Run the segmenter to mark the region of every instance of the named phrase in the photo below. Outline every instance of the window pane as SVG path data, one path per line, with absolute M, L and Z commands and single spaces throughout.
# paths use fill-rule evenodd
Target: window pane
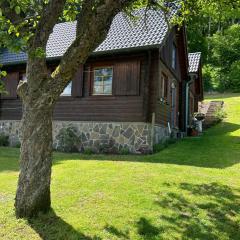
M 22 79 L 20 80 L 24 81 L 27 81 L 26 73 L 25 73 L 23 74 L 22 75 Z
M 176 56 L 177 50 L 176 52 L 176 47 L 177 46 L 173 45 L 172 54 L 172 68 L 175 69 L 176 69 Z
M 102 84 L 102 77 L 100 76 L 95 76 L 95 83 L 93 84 L 98 85 Z
M 61 95 L 62 96 L 71 96 L 72 82 L 70 82 L 64 90 Z
M 100 85 L 96 86 L 95 84 L 93 93 L 96 94 L 102 94 L 103 90 L 103 85 Z
M 94 69 L 94 79 L 93 94 L 104 95 L 108 95 L 112 94 L 112 77 L 113 71 L 112 67 L 107 67 L 105 68 L 98 68 Z

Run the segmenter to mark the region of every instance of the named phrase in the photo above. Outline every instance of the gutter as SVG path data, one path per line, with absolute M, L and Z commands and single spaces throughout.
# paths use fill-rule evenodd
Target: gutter
M 158 49 L 160 48 L 162 44 L 155 44 L 153 45 L 149 45 L 134 47 L 125 48 L 119 49 L 115 49 L 103 51 L 99 51 L 93 52 L 88 56 L 91 57 L 96 57 L 106 55 L 118 54 L 125 53 L 129 53 L 131 50 L 131 53 L 134 52 L 148 50 Z M 27 59 L 25 60 L 23 60 L 11 62 L 0 62 L 0 65 L 1 63 L 3 67 L 12 66 L 16 65 L 25 64 L 27 63 Z M 46 60 L 47 62 L 58 61 L 64 56 L 62 54 L 61 56 L 47 57 Z
M 186 134 L 187 132 L 187 131 L 189 123 L 189 91 L 190 85 L 194 82 L 196 75 L 197 74 L 191 73 L 189 74 L 190 78 L 190 81 L 187 81 L 186 86 L 186 105 L 185 118 Z

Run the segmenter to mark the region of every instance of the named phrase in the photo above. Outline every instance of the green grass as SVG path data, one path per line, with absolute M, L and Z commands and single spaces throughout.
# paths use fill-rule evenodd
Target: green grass
M 85 239 L 89 240 L 112 239 L 138 239 L 149 240 L 154 239 L 161 240 L 188 239 L 215 240 L 240 239 L 240 95 L 215 95 L 212 99 L 221 99 L 225 101 L 228 118 L 222 123 L 208 130 L 202 137 L 188 138 L 170 146 L 159 153 L 149 156 L 103 156 L 55 153 L 52 180 L 52 211 L 46 215 L 40 215 L 38 219 L 32 220 L 16 220 L 13 206 L 18 174 L 18 149 L 0 148 L 0 239 L 18 240 L 23 239 L 27 240 L 44 239 L 48 240 L 71 239 Z

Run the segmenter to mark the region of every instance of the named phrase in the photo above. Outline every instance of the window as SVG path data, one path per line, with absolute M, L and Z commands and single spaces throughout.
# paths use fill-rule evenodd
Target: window
M 175 44 L 173 44 L 172 51 L 172 68 L 175 69 L 176 69 L 176 65 L 177 55 L 177 49 Z
M 70 82 L 66 87 L 62 93 L 61 96 L 71 96 L 72 86 L 72 82 Z
M 111 67 L 101 67 L 99 68 L 94 68 L 94 72 L 93 87 L 93 95 L 111 95 L 112 93 L 112 86 L 113 72 L 113 68 Z
M 19 76 L 19 80 L 22 81 L 27 81 L 26 73 L 20 73 Z
M 166 75 L 164 74 L 162 74 L 162 99 L 163 97 L 166 101 L 168 98 L 168 79 Z

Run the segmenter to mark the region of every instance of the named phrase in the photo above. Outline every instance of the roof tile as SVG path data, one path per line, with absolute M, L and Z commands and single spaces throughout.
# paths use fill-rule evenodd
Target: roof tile
M 115 16 L 106 39 L 95 49 L 94 53 L 99 53 L 113 51 L 120 51 L 126 49 L 133 49 L 145 47 L 159 46 L 163 43 L 168 31 L 168 25 L 162 11 L 150 10 L 146 11 L 143 9 L 133 12 L 136 20 L 131 20 L 125 13 L 120 13 Z M 47 59 L 60 58 L 64 54 L 67 49 L 74 40 L 76 36 L 76 22 L 66 22 L 64 23 L 56 24 L 51 35 L 50 36 L 47 45 Z M 21 52 L 17 54 L 4 49 L 0 55 L 0 63 L 5 65 L 12 64 L 22 63 L 27 61 L 27 56 L 25 53 Z M 173 7 L 169 17 L 176 13 L 177 9 Z
M 197 52 L 193 53 L 189 53 L 188 55 L 189 61 L 189 73 L 194 73 L 198 72 L 200 66 L 201 56 L 201 52 Z

